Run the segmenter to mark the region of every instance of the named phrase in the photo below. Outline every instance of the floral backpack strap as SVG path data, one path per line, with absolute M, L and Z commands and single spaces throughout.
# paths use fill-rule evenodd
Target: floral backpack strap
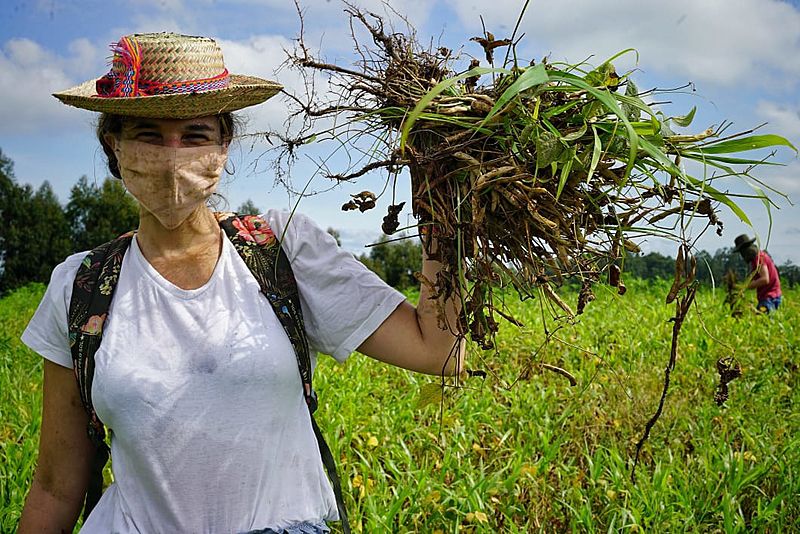
M 233 213 L 216 213 L 218 222 L 257 281 L 262 294 L 266 296 L 290 340 L 296 356 L 303 386 L 303 391 L 311 416 L 311 422 L 318 444 L 322 460 L 334 490 L 343 533 L 349 534 L 350 530 L 340 482 L 333 456 L 317 424 L 313 415 L 317 408 L 317 398 L 312 386 L 312 375 L 308 342 L 305 329 L 297 284 L 288 258 L 269 225 L 263 218 L 253 215 L 239 216 Z
M 278 240 L 266 221 L 259 216 L 251 215 L 239 216 L 229 213 L 216 213 L 219 223 L 257 281 L 261 291 L 269 301 L 288 336 L 295 351 L 306 400 L 313 414 L 316 409 L 316 397 L 313 391 L 311 366 L 308 345 L 297 286 L 289 261 Z
M 89 418 L 88 435 L 97 448 L 92 464 L 89 483 L 84 508 L 84 519 L 88 516 L 101 496 L 103 489 L 102 471 L 109 458 L 110 452 L 105 440 L 106 432 L 93 407 L 91 394 L 95 363 L 95 354 L 101 343 L 103 328 L 119 276 L 123 257 L 131 242 L 133 232 L 129 232 L 92 250 L 84 259 L 79 268 L 74 280 L 68 315 L 68 331 L 74 370 L 82 404 Z

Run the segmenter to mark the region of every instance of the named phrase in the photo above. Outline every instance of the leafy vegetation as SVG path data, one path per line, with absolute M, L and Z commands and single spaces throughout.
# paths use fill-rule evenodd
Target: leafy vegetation
M 72 252 L 89 250 L 138 226 L 139 211 L 138 204 L 132 196 L 128 195 L 120 179 L 107 178 L 99 185 L 89 182 L 86 176 L 82 176 L 72 188 L 69 201 L 65 208 L 65 213 L 72 238 Z
M 628 292 L 622 298 L 604 285 L 576 324 L 551 329 L 552 339 L 544 345 L 541 299 L 521 303 L 509 293 L 506 304 L 526 326 L 516 332 L 506 328 L 498 336 L 498 357 L 483 361 L 481 350 L 470 354 L 469 367 L 488 374 L 466 378 L 458 389 L 448 387 L 441 402 L 430 402 L 438 378 L 411 374 L 355 355 L 344 367 L 322 357 L 316 381 L 322 401 L 318 419 L 337 457 L 352 521 L 358 532 L 536 532 L 540 531 L 787 532 L 800 528 L 800 368 L 800 291 L 787 290 L 783 309 L 769 317 L 748 312 L 739 320 L 730 317 L 723 292 L 704 289 L 697 295 L 697 310 L 686 321 L 665 412 L 644 448 L 636 486 L 628 480 L 632 449 L 661 394 L 663 369 L 668 357 L 671 308 L 662 303 L 669 283 L 628 280 Z M 42 286 L 28 286 L 0 300 L 0 498 L 0 531 L 14 531 L 36 459 L 41 403 L 40 359 L 17 341 L 43 292 Z M 744 374 L 729 384 L 730 398 L 722 408 L 713 401 L 718 382 L 715 361 L 734 352 Z M 559 366 L 576 376 L 577 386 L 542 365 Z
M 379 237 L 376 245 L 371 248 L 369 254 L 362 254 L 358 259 L 390 285 L 399 289 L 407 289 L 419 287 L 419 283 L 413 274 L 420 269 L 422 254 L 421 244 L 417 241 L 409 238 L 403 239 L 404 235 L 400 234 L 401 240 L 391 241 L 384 235 Z
M 90 183 L 84 175 L 72 188 L 68 203 L 63 208 L 46 180 L 36 191 L 28 184 L 17 184 L 13 171 L 13 162 L 0 152 L 0 294 L 32 282 L 47 282 L 54 267 L 71 253 L 92 248 L 136 227 L 138 223 L 138 204 L 126 191 L 119 180 L 108 178 L 100 185 Z
M 32 281 L 47 281 L 54 266 L 70 252 L 70 240 L 69 227 L 61 207 L 48 182 L 44 182 L 36 192 L 30 185 L 17 186 L 13 172 L 13 163 L 0 152 L 0 293 L 20 286 Z

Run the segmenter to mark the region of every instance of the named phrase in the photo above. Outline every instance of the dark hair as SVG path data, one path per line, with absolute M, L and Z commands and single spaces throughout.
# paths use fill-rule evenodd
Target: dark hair
M 110 134 L 120 136 L 126 117 L 121 115 L 101 113 L 97 123 L 96 131 L 97 137 L 108 161 L 108 169 L 112 176 L 121 179 L 117 158 L 110 146 L 105 139 L 105 134 Z M 229 144 L 238 133 L 240 122 L 239 118 L 232 113 L 228 112 L 217 115 L 219 121 L 223 144 Z
M 757 257 L 759 250 L 757 246 L 754 244 L 746 248 L 741 251 L 742 258 L 747 262 L 751 262 Z

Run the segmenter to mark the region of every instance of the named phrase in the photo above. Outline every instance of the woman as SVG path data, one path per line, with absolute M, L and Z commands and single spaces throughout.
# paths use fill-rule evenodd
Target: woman
M 115 479 L 84 524 L 83 532 L 328 532 L 325 521 L 338 519 L 334 496 L 324 472 L 306 408 L 292 346 L 250 272 L 234 250 L 205 201 L 213 192 L 226 161 L 228 144 L 236 132 L 229 112 L 264 101 L 280 90 L 279 84 L 256 78 L 227 74 L 218 45 L 210 39 L 169 34 L 143 34 L 124 37 L 116 47 L 111 73 L 54 96 L 68 104 L 102 113 L 97 132 L 112 171 L 140 203 L 140 224 L 124 258 L 96 360 L 92 396 L 97 414 L 111 431 Z M 291 262 L 300 292 L 308 339 L 314 348 L 343 361 L 353 350 L 403 368 L 431 374 L 455 373 L 463 347 L 452 357 L 455 339 L 437 320 L 437 305 L 423 285 L 416 309 L 335 244 L 334 240 L 305 217 L 270 210 L 264 216 Z M 20 523 L 19 532 L 71 532 L 80 512 L 94 447 L 86 433 L 87 418 L 80 401 L 70 355 L 66 320 L 74 276 L 86 253 L 78 253 L 56 267 L 43 299 L 22 340 L 45 358 L 43 415 L 38 466 Z M 433 280 L 440 265 L 424 258 L 422 272 Z M 446 302 L 447 320 L 454 325 L 457 303 Z

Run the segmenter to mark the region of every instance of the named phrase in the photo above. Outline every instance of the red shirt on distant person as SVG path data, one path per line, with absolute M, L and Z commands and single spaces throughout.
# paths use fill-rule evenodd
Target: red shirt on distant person
M 757 298 L 760 303 L 768 299 L 780 297 L 782 295 L 779 276 L 774 262 L 771 258 L 765 251 L 761 250 L 757 254 L 756 258 L 751 261 L 751 270 L 758 272 L 763 264 L 768 269 L 769 280 L 768 284 L 761 286 L 757 288 Z

